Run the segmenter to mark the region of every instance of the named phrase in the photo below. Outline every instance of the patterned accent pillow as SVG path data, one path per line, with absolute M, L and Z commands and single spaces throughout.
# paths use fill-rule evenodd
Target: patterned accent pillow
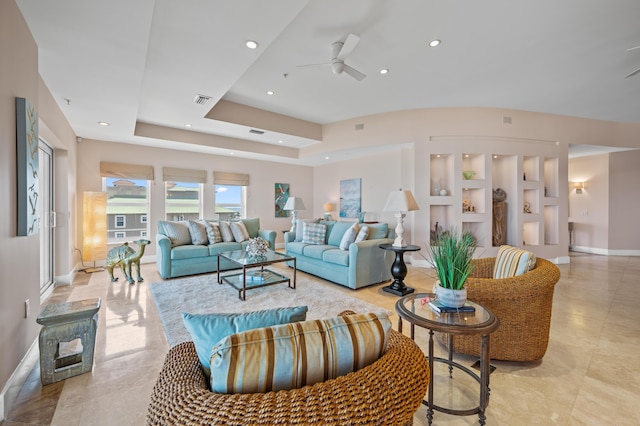
M 319 219 L 306 219 L 302 220 L 297 220 L 296 225 L 295 234 L 296 232 L 295 241 L 300 243 L 303 239 L 303 235 L 304 223 L 319 223 Z
M 204 245 L 208 244 L 208 238 L 206 226 L 204 221 L 200 221 L 189 220 L 188 224 L 191 237 L 191 243 L 195 245 Z
M 245 225 L 244 222 L 238 221 L 240 222 L 231 222 L 230 227 L 233 235 L 236 242 L 240 243 L 249 239 L 249 234 Z
M 335 378 L 360 369 L 374 362 L 382 356 L 386 350 L 391 322 L 385 313 L 370 313 L 349 315 L 320 320 L 313 320 L 256 329 L 227 336 L 212 348 L 210 361 L 211 371 L 211 388 L 214 393 L 252 393 L 294 389 Z
M 363 225 L 360 229 L 356 237 L 355 242 L 358 242 L 363 241 L 368 239 L 369 228 L 367 225 Z
M 230 226 L 230 222 L 220 221 L 219 226 L 223 242 L 234 242 L 235 240 L 232 232 Z
M 339 248 L 342 250 L 348 250 L 351 243 L 355 242 L 356 237 L 359 231 L 359 226 L 357 222 L 356 222 L 345 232 L 340 242 Z
M 306 223 L 306 221 L 303 225 L 303 237 L 302 242 L 309 244 L 325 244 L 326 228 L 325 224 L 313 223 Z
M 164 232 L 160 231 L 170 239 L 172 247 L 191 244 L 191 236 L 187 222 L 159 221 L 159 229 L 161 226 Z
M 205 221 L 207 229 L 207 233 L 209 244 L 213 244 L 217 243 L 222 242 L 222 238 L 220 230 L 219 224 L 214 222 L 207 222 Z
M 209 362 L 212 347 L 222 339 L 232 334 L 257 328 L 271 326 L 305 320 L 308 308 L 304 306 L 296 306 L 233 314 L 223 313 L 201 314 L 182 313 L 183 322 L 193 340 L 201 364 L 207 378 L 210 376 L 210 366 Z
M 536 257 L 534 253 L 514 247 L 502 244 L 497 255 L 494 267 L 494 279 L 514 277 L 525 273 L 535 268 L 536 262 Z

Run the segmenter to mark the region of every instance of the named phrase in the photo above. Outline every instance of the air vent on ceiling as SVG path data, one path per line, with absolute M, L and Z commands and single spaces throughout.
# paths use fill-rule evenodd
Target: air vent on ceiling
M 209 96 L 199 94 L 195 96 L 194 103 L 201 105 L 204 105 L 208 103 L 211 99 L 211 97 Z
M 261 135 L 265 133 L 266 132 L 259 130 L 255 129 L 251 129 L 250 128 L 249 133 Z

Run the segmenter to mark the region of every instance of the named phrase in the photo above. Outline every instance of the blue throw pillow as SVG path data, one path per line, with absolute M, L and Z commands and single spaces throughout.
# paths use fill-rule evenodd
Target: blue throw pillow
M 306 320 L 307 306 L 299 306 L 297 307 L 286 307 L 267 310 L 233 314 L 225 313 L 199 314 L 182 313 L 184 325 L 193 339 L 198 357 L 208 379 L 210 375 L 210 366 L 209 362 L 213 346 L 222 339 L 233 334 L 253 329 L 301 321 Z

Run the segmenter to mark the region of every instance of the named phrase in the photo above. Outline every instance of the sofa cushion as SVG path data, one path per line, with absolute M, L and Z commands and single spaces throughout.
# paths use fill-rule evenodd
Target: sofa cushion
M 356 237 L 359 231 L 359 227 L 358 223 L 354 223 L 352 226 L 347 229 L 342 238 L 339 244 L 339 248 L 342 250 L 348 250 L 351 243 L 355 242 Z
M 243 313 L 222 313 L 200 314 L 182 313 L 183 322 L 194 342 L 199 359 L 205 373 L 209 378 L 211 348 L 223 338 L 232 334 L 252 329 L 305 320 L 308 306 L 299 306 L 297 307 L 287 307 Z
M 192 244 L 175 247 L 171 250 L 171 259 L 176 260 L 193 258 L 204 257 L 209 257 L 209 250 L 208 246 L 198 245 L 193 245 Z
M 301 242 L 291 242 L 287 244 L 287 248 L 286 249 L 288 253 L 298 254 L 299 255 L 303 255 L 304 249 L 304 248 L 308 246 L 309 245 Z
M 222 252 L 233 251 L 242 249 L 241 243 L 233 242 L 221 242 L 208 246 L 209 254 L 210 255 L 214 256 Z M 214 259 L 213 258 L 214 266 L 218 260 Z
M 204 221 L 198 220 L 199 221 L 189 220 L 188 225 L 191 237 L 191 244 L 198 245 L 207 245 L 209 240 L 207 233 L 207 228 Z
M 260 222 L 259 218 L 252 218 L 248 219 L 241 219 L 244 224 L 248 232 L 250 238 L 255 238 L 258 236 L 258 232 L 260 228 Z
M 314 320 L 254 329 L 225 337 L 212 349 L 210 361 L 211 371 L 211 388 L 214 393 L 252 393 L 294 389 L 335 378 L 360 369 L 374 362 L 382 356 L 386 350 L 391 322 L 386 314 L 369 313 L 350 315 L 320 320 Z
M 322 259 L 324 262 L 336 264 L 344 266 L 349 266 L 349 254 L 348 250 L 343 250 L 334 248 L 334 249 L 324 251 L 322 254 Z
M 240 243 L 249 239 L 249 234 L 243 221 L 238 222 L 231 222 L 230 227 L 235 241 Z
M 366 224 L 369 228 L 369 233 L 367 239 L 371 240 L 376 239 L 386 238 L 388 233 L 388 223 L 378 223 L 376 224 Z
M 302 242 L 303 238 L 304 223 L 319 223 L 319 219 L 305 219 L 303 220 L 299 220 L 296 222 L 295 237 L 295 241 L 298 242 Z
M 322 244 L 306 244 L 303 250 L 303 255 L 312 258 L 320 260 L 324 259 L 323 258 L 323 254 L 328 250 L 338 249 L 334 246 Z
M 367 225 L 363 225 L 360 229 L 357 236 L 356 237 L 355 242 L 358 242 L 363 241 L 368 239 L 369 230 L 369 226 Z
M 172 247 L 175 247 L 188 244 L 191 244 L 191 235 L 189 229 L 188 223 L 183 221 L 178 222 L 172 221 L 159 221 L 158 226 L 158 232 L 165 235 L 170 239 Z
M 225 221 L 220 221 L 219 224 L 221 234 L 223 242 L 231 242 L 235 241 L 235 239 L 232 232 L 230 227 L 230 223 Z
M 205 221 L 205 222 L 207 229 L 208 242 L 210 245 L 222 242 L 222 238 L 219 226 L 219 224 L 215 222 L 209 222 Z
M 514 277 L 525 273 L 535 268 L 536 261 L 536 257 L 534 253 L 514 247 L 502 244 L 496 257 L 494 268 L 494 279 Z
M 334 224 L 330 233 L 327 238 L 327 243 L 334 246 L 339 247 L 342 239 L 344 235 L 354 224 L 354 222 L 339 221 Z
M 303 237 L 302 242 L 309 244 L 325 244 L 326 228 L 325 224 L 315 223 L 306 223 L 306 221 L 303 225 Z

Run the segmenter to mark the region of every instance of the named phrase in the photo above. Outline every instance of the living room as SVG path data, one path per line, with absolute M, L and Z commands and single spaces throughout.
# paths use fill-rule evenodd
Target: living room
M 587 182 L 581 195 L 572 186 L 559 184 L 558 195 L 561 220 L 558 224 L 558 242 L 550 259 L 569 260 L 569 243 L 591 253 L 637 255 L 639 237 L 633 213 L 639 208 L 636 185 L 640 172 L 637 167 L 638 151 L 603 154 L 570 161 L 567 153 L 573 144 L 625 148 L 639 148 L 640 125 L 636 118 L 625 122 L 585 118 L 508 108 L 487 107 L 481 103 L 473 107 L 433 107 L 363 116 L 322 125 L 322 143 L 299 150 L 300 164 L 293 158 L 262 160 L 235 155 L 178 149 L 185 141 L 184 131 L 165 130 L 175 143 L 175 148 L 155 148 L 152 139 L 141 145 L 111 139 L 86 137 L 71 126 L 63 102 L 54 95 L 41 75 L 41 57 L 46 54 L 46 46 L 37 45 L 16 1 L 3 1 L 0 7 L 0 54 L 4 60 L 0 87 L 3 95 L 0 158 L 3 185 L 0 193 L 7 202 L 0 207 L 5 223 L 16 224 L 15 97 L 24 97 L 37 106 L 40 122 L 40 137 L 54 148 L 55 209 L 58 213 L 55 231 L 55 276 L 58 284 L 70 284 L 81 266 L 76 249 L 82 242 L 82 192 L 101 191 L 100 162 L 119 162 L 154 166 L 155 178 L 151 186 L 150 231 L 154 235 L 154 224 L 164 216 L 164 183 L 161 178 L 163 167 L 195 168 L 207 171 L 204 195 L 205 210 L 213 206 L 213 171 L 234 171 L 250 173 L 247 201 L 247 217 L 260 217 L 263 227 L 278 231 L 277 243 L 282 244 L 282 231 L 290 227 L 290 219 L 273 217 L 273 187 L 276 182 L 290 182 L 292 195 L 302 196 L 308 209 L 299 214 L 304 218 L 321 217 L 325 202 L 339 203 L 339 184 L 342 179 L 360 178 L 362 183 L 362 210 L 367 212 L 367 220 L 395 223 L 393 212 L 382 211 L 389 192 L 401 188 L 412 189 L 420 201 L 421 212 L 428 209 L 428 177 L 423 174 L 431 136 L 457 136 L 476 135 L 504 140 L 558 141 L 559 182 Z M 0 332 L 2 342 L 12 342 L 0 349 L 0 385 L 5 390 L 36 341 L 40 326 L 34 321 L 42 301 L 39 285 L 40 242 L 38 236 L 16 237 L 15 224 L 7 227 L 0 238 L 1 308 L 5 326 Z M 431 224 L 417 222 L 418 213 L 411 213 L 406 223 L 407 235 L 414 244 L 424 245 L 429 239 Z M 496 151 L 491 142 L 484 142 L 482 151 L 491 156 Z M 565 230 L 569 222 L 575 223 L 573 241 Z M 151 245 L 144 260 L 153 261 L 156 249 Z M 637 93 L 637 82 L 630 78 L 628 91 Z M 24 315 L 26 299 L 31 301 L 30 317 Z M 523 155 L 515 148 L 511 155 Z M 314 164 L 303 163 L 313 157 Z M 324 156 L 336 156 L 325 162 Z

